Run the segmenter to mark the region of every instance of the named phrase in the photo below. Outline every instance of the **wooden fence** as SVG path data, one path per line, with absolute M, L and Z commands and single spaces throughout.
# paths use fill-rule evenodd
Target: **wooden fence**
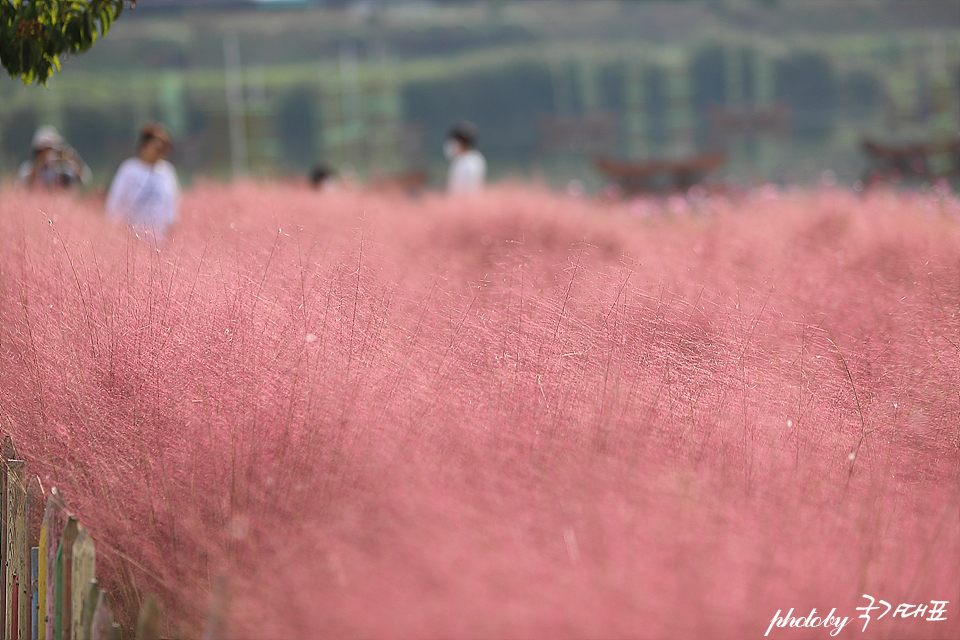
M 109 594 L 96 581 L 96 549 L 91 535 L 70 511 L 56 488 L 45 491 L 38 476 L 26 476 L 24 462 L 18 454 L 11 437 L 4 436 L 0 474 L 0 624 L 2 640 L 117 640 L 128 636 L 114 620 Z M 135 635 L 136 640 L 159 640 L 159 613 L 155 600 L 149 596 L 141 608 Z

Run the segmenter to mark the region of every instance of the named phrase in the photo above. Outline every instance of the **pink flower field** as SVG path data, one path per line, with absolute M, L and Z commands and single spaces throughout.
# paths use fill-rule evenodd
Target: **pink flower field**
M 105 220 L 98 202 L 5 189 L 0 194 L 0 421 L 45 487 L 58 486 L 97 542 L 99 573 L 129 626 L 145 593 L 159 595 L 170 638 L 201 638 L 213 583 L 223 574 L 230 594 L 229 638 L 630 638 L 647 639 L 806 638 L 951 639 L 960 635 L 960 203 L 944 194 L 763 189 L 741 195 L 607 203 L 555 195 L 531 186 L 507 185 L 468 200 L 354 192 L 325 194 L 274 184 L 198 185 L 185 195 L 180 225 L 158 250 Z M 777 626 L 777 615 L 808 616 L 848 618 L 842 629 Z M 899 605 L 947 602 L 944 614 L 905 617 Z M 860 619 L 867 594 L 900 610 Z

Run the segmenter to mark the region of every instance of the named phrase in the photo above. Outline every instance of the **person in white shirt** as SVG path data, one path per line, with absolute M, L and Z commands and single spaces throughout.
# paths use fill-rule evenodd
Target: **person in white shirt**
M 141 129 L 137 156 L 125 160 L 119 167 L 109 190 L 106 201 L 106 209 L 108 217 L 127 224 L 137 233 L 142 233 L 149 239 L 155 242 L 162 240 L 169 229 L 178 219 L 180 189 L 175 168 L 165 158 L 171 146 L 171 139 L 166 127 L 157 123 L 149 123 Z
M 481 190 L 485 182 L 486 168 L 486 162 L 484 157 L 476 148 L 476 142 L 477 136 L 476 129 L 471 123 L 461 123 L 451 130 L 444 143 L 444 153 L 450 162 L 447 177 L 447 192 L 451 194 L 458 194 L 475 193 Z

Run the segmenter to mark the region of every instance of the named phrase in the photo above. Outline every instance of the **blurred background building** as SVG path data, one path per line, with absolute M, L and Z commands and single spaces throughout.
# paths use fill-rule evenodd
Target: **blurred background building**
M 423 169 L 440 185 L 445 165 L 440 143 L 452 123 L 466 119 L 476 123 L 492 177 L 539 178 L 558 185 L 576 177 L 594 189 L 604 181 L 592 164 L 596 155 L 629 160 L 676 159 L 716 150 L 727 155 L 721 176 L 741 182 L 810 182 L 829 172 L 848 184 L 861 177 L 868 165 L 860 146 L 864 137 L 890 146 L 957 139 L 960 123 L 960 14 L 956 0 L 474 0 L 431 2 L 419 0 L 140 0 L 87 55 L 66 61 L 47 89 L 0 78 L 0 176 L 8 177 L 29 154 L 30 139 L 39 124 L 56 125 L 94 170 L 95 182 L 107 183 L 119 162 L 132 152 L 136 129 L 148 118 L 167 123 L 178 141 L 173 158 L 184 178 L 304 174 L 315 161 L 350 170 L 367 179 Z

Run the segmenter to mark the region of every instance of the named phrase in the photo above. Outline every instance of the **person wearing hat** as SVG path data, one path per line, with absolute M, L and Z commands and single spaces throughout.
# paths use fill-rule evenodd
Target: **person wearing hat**
M 31 145 L 34 156 L 34 160 L 24 162 L 20 167 L 18 173 L 18 181 L 28 187 L 43 187 L 48 189 L 69 188 L 89 182 L 92 176 L 90 169 L 73 149 L 67 145 L 57 129 L 49 125 L 45 125 L 38 128 L 33 137 Z
M 165 158 L 171 146 L 171 139 L 168 131 L 162 124 L 150 122 L 140 132 L 137 155 L 124 161 L 118 169 L 109 189 L 105 205 L 108 217 L 126 223 L 137 233 L 142 233 L 152 241 L 162 240 L 169 229 L 178 219 L 180 188 L 175 168 Z
M 449 133 L 444 143 L 444 154 L 450 162 L 447 177 L 447 193 L 454 194 L 474 193 L 480 191 L 484 184 L 486 171 L 486 162 L 484 156 L 476 149 L 476 142 L 477 136 L 476 129 L 471 123 L 461 123 L 453 128 Z

